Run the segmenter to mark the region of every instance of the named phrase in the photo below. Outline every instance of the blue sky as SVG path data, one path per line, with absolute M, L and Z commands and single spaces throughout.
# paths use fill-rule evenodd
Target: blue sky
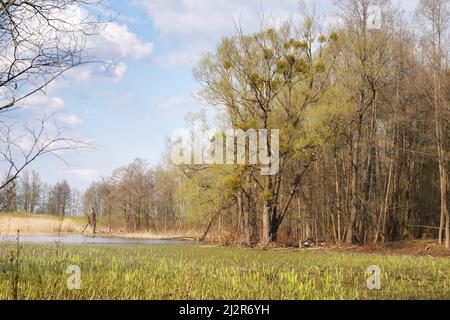
M 120 14 L 114 21 L 108 24 L 102 34 L 93 39 L 91 44 L 94 52 L 104 60 L 116 63 L 114 69 L 107 72 L 98 65 L 87 66 L 72 72 L 48 87 L 47 96 L 37 96 L 27 101 L 27 108 L 34 108 L 40 112 L 54 112 L 59 121 L 70 128 L 72 136 L 92 143 L 95 147 L 88 150 L 81 150 L 65 155 L 68 165 L 53 157 L 42 158 L 31 167 L 41 173 L 45 181 L 52 183 L 64 179 L 82 191 L 92 182 L 100 177 L 109 175 L 114 169 L 127 164 L 137 157 L 148 159 L 152 165 L 158 164 L 165 145 L 165 138 L 175 130 L 184 127 L 184 118 L 187 113 L 201 110 L 204 106 L 194 98 L 200 86 L 192 78 L 192 69 L 203 53 L 212 50 L 219 39 L 234 32 L 234 21 L 239 21 L 245 31 L 250 32 L 257 29 L 262 7 L 267 17 L 288 18 L 298 10 L 297 0 L 139 0 L 123 1 L 111 0 L 108 5 Z M 326 15 L 332 12 L 333 0 L 316 0 L 319 14 Z M 416 6 L 418 0 L 396 1 L 407 11 Z

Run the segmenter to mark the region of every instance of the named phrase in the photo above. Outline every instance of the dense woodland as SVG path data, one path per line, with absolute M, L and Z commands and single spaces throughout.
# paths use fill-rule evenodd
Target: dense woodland
M 222 129 L 280 129 L 280 172 L 274 176 L 262 176 L 256 165 L 222 166 L 176 166 L 169 163 L 170 142 L 160 167 L 150 167 L 145 160 L 138 159 L 92 185 L 80 199 L 65 182 L 45 188 L 37 174 L 25 174 L 2 189 L 0 201 L 4 211 L 44 212 L 62 215 L 83 212 L 95 227 L 98 220 L 105 228 L 135 231 L 197 230 L 205 238 L 212 234 L 229 243 L 247 245 L 269 245 L 275 242 L 294 244 L 306 240 L 360 244 L 396 241 L 403 239 L 433 238 L 450 248 L 449 182 L 450 114 L 450 0 L 421 0 L 414 17 L 407 17 L 388 0 L 338 0 L 335 7 L 339 18 L 330 26 L 321 25 L 321 19 L 302 10 L 301 15 L 276 26 L 266 25 L 260 32 L 249 34 L 237 27 L 235 36 L 223 39 L 215 51 L 205 56 L 194 71 L 194 76 L 203 87 L 202 98 L 221 115 L 215 120 Z M 373 5 L 380 9 L 381 24 L 374 23 Z M 205 128 L 212 125 L 201 114 L 188 117 L 203 120 Z

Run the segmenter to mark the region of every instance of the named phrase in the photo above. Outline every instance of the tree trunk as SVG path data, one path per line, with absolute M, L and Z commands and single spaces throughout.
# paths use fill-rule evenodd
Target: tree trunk
M 444 147 L 443 138 L 443 134 L 441 126 L 441 122 L 439 100 L 439 93 L 437 75 L 436 69 L 433 73 L 434 91 L 435 120 L 436 122 L 435 126 L 436 130 L 437 147 L 439 167 L 440 181 L 440 217 L 439 240 L 439 244 L 442 245 L 443 243 L 443 239 L 444 225 L 448 224 L 449 214 L 447 204 L 448 174 L 446 168 L 446 157 Z M 446 232 L 446 248 L 450 249 L 449 231 L 447 227 Z
M 271 201 L 264 201 L 262 223 L 263 221 L 261 245 L 265 246 L 269 245 L 271 241 Z
M 351 177 L 350 198 L 351 206 L 350 219 L 350 223 L 347 235 L 347 243 L 353 244 L 358 242 L 357 235 L 357 221 L 359 209 L 358 188 L 358 176 L 359 172 L 358 168 L 359 164 L 359 157 L 357 156 L 358 152 L 355 153 L 353 149 L 353 143 L 351 140 L 351 156 L 350 154 L 351 162 L 351 166 L 350 171 Z M 359 143 L 357 142 L 356 149 L 359 149 Z
M 339 244 L 340 243 L 342 242 L 341 231 L 341 214 L 342 214 L 340 189 L 339 170 L 338 160 L 337 156 L 336 147 L 334 150 L 334 155 L 335 159 L 334 162 L 335 168 L 334 166 L 335 172 L 335 191 L 337 218 L 337 222 L 336 239 Z M 335 222 L 333 220 L 333 226 Z

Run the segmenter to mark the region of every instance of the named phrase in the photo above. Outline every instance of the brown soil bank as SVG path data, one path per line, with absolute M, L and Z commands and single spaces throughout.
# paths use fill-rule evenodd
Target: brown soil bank
M 375 254 L 398 255 L 419 256 L 442 257 L 450 257 L 450 251 L 445 249 L 445 247 L 437 244 L 437 240 L 406 240 L 397 242 L 389 243 L 382 245 L 350 246 L 329 246 L 323 250 L 342 252 L 369 254 Z

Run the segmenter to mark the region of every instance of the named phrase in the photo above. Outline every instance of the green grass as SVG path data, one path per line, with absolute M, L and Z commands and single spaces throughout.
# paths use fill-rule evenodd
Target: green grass
M 79 246 L 65 246 L 60 248 L 60 255 L 56 256 L 55 246 L 24 245 L 20 252 L 18 273 L 14 262 L 6 257 L 16 250 L 12 243 L 2 254 L 4 271 L 0 271 L 0 299 L 12 299 L 15 291 L 19 299 L 297 299 L 450 299 L 450 260 L 423 257 L 383 256 L 311 251 L 270 251 L 230 248 L 207 248 L 194 245 L 137 247 Z M 382 270 L 382 290 L 368 291 L 366 284 L 368 276 L 365 272 L 370 265 L 379 265 Z M 81 290 L 67 290 L 68 265 L 78 265 L 82 270 Z M 14 283 L 18 283 L 18 290 L 13 290 Z

